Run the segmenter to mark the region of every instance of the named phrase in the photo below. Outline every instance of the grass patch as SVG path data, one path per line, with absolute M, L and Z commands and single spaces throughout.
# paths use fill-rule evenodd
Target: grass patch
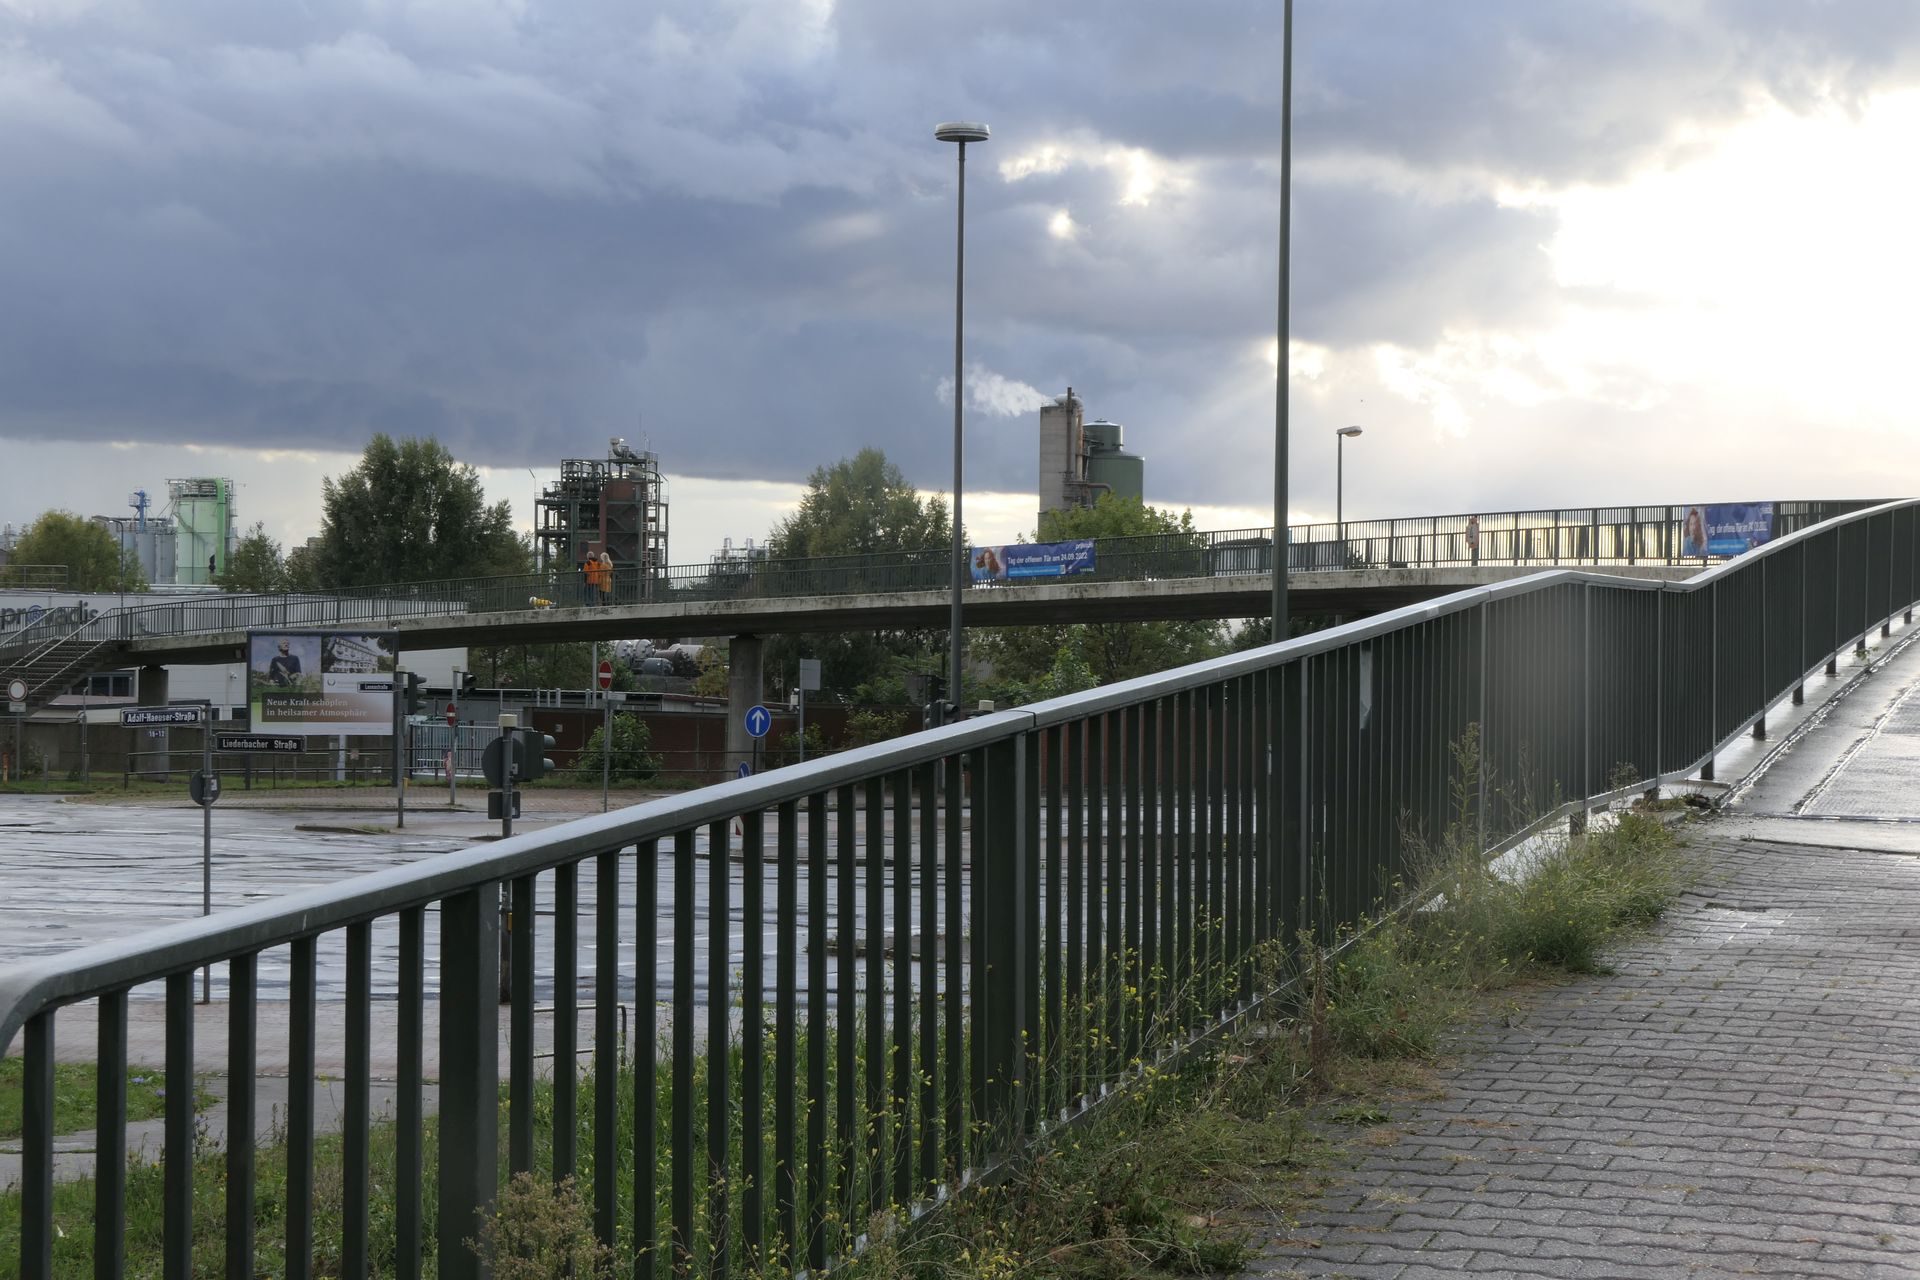
M 54 1134 L 61 1135 L 91 1130 L 96 1124 L 96 1068 L 89 1064 L 55 1064 L 54 1069 Z M 128 1121 L 142 1121 L 162 1116 L 165 1107 L 164 1076 L 158 1069 L 131 1068 L 128 1073 L 126 1093 Z M 17 1056 L 0 1060 L 0 1139 L 18 1139 L 22 1133 L 24 1058 Z M 199 1095 L 202 1104 L 211 1100 L 211 1095 L 203 1091 Z

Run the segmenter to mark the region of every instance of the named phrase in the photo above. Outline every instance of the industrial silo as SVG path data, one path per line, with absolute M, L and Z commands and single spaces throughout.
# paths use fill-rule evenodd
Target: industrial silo
M 1143 500 L 1144 486 L 1144 458 L 1124 451 L 1124 427 L 1103 419 L 1085 423 L 1084 428 L 1087 451 L 1086 479 L 1096 493 L 1110 492 L 1119 497 Z

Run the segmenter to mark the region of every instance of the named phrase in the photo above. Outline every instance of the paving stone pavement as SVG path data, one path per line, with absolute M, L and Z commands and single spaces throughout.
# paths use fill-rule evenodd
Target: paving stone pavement
M 1250 1275 L 1400 1280 L 1439 1275 L 1581 1277 L 1769 1276 L 1904 1277 L 1920 1275 L 1920 856 L 1920 777 L 1887 767 L 1905 754 L 1920 673 L 1920 644 L 1872 676 L 1878 683 L 1834 710 L 1740 808 L 1688 832 L 1707 870 L 1658 928 L 1610 957 L 1613 974 L 1519 994 L 1511 1014 L 1470 1034 L 1441 1101 L 1414 1107 L 1355 1148 L 1351 1167 L 1297 1225 L 1272 1228 Z M 1823 821 L 1818 800 L 1838 783 L 1878 790 L 1872 823 Z
M 1302 1227 L 1274 1241 L 1253 1272 L 1264 1276 L 1408 1278 L 1458 1272 L 1482 1276 L 1911 1276 L 1920 1271 L 1920 864 L 1906 856 L 1714 839 L 1714 870 L 1658 933 L 1614 957 L 1615 975 L 1523 995 L 1509 1025 L 1484 1028 L 1466 1050 L 1472 1062 L 1446 1081 L 1446 1100 L 1421 1108 L 1395 1144 L 1370 1152 Z

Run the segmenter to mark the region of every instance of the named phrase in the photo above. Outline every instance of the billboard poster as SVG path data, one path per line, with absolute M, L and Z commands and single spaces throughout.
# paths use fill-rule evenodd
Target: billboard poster
M 398 653 L 398 633 L 353 631 L 256 631 L 248 636 L 248 705 L 250 730 L 280 735 L 391 734 L 393 725 L 393 683 Z
M 1773 525 L 1773 503 L 1691 505 L 1683 509 L 1681 554 L 1683 558 L 1736 556 L 1770 541 Z
M 1020 544 L 971 548 L 971 574 L 973 582 L 995 582 L 1065 576 L 1070 574 L 1091 573 L 1095 568 L 1095 545 L 1092 538 L 1068 542 L 1044 544 Z

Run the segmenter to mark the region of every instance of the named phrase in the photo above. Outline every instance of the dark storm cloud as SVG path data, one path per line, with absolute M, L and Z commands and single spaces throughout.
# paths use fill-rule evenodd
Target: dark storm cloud
M 951 363 L 952 152 L 929 137 L 936 119 L 979 115 L 997 131 L 970 166 L 969 357 L 1050 394 L 1080 386 L 1097 412 L 1152 425 L 1156 474 L 1193 489 L 1221 483 L 1205 412 L 1272 326 L 1280 6 L 1268 0 L 1182 6 L 985 0 L 964 10 L 892 3 L 394 3 L 108 2 L 67 13 L 26 4 L 0 20 L 0 291 L 0 435 L 356 448 L 369 432 L 435 433 L 474 463 L 547 465 L 613 434 L 644 435 L 674 472 L 791 480 L 866 443 L 880 443 L 921 483 L 939 484 L 946 455 L 936 385 Z M 1547 216 L 1498 205 L 1461 170 L 1521 183 L 1616 176 L 1670 146 L 1680 127 L 1727 121 L 1761 90 L 1792 102 L 1855 95 L 1907 74 L 1917 17 L 1908 3 L 1576 3 L 1353 1 L 1300 5 L 1295 335 L 1329 345 L 1428 344 L 1451 326 L 1525 323 L 1545 305 Z M 987 418 L 971 474 L 984 486 L 1031 485 L 1027 423 Z M 1169 165 L 1167 186 L 1128 208 L 1112 148 L 1143 148 Z M 1004 182 L 997 166 L 1048 141 L 1073 153 L 1061 170 Z M 1071 242 L 1046 232 L 1059 208 L 1081 229 Z

